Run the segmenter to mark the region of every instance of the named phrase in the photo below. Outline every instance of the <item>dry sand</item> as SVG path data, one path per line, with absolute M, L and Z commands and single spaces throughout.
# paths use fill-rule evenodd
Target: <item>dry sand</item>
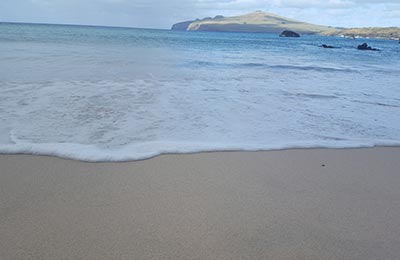
M 55 158 L 21 155 L 0 155 L 0 259 L 71 259 L 75 260 L 84 259 L 185 259 L 276 259 L 283 260 L 290 259 L 391 260 L 400 259 L 400 148 L 375 148 L 368 149 L 332 150 L 326 149 L 259 152 L 231 152 L 182 155 L 167 155 L 144 161 L 125 163 L 86 163 Z

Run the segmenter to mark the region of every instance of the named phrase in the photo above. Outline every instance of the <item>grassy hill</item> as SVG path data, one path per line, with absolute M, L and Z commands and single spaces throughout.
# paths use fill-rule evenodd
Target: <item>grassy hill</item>
M 395 40 L 400 39 L 400 28 L 398 27 L 389 27 L 385 28 L 379 27 L 371 27 L 367 28 L 354 28 L 344 29 L 339 31 L 333 32 L 328 32 L 323 35 L 334 36 L 356 37 L 369 38 L 376 38 L 393 39 Z
M 211 18 L 206 18 L 174 24 L 171 30 L 200 31 L 231 32 L 273 33 L 280 33 L 285 30 L 294 31 L 301 34 L 317 34 L 329 36 L 365 37 L 377 38 L 396 39 L 400 39 L 400 28 L 396 27 L 386 28 L 353 28 L 349 29 L 343 28 L 336 28 L 328 26 L 317 25 L 283 17 L 270 13 L 258 11 L 252 13 L 239 16 L 228 17 L 218 16 Z
M 227 17 L 218 16 L 214 18 L 206 18 L 201 20 L 191 21 L 175 24 L 171 30 L 204 31 L 242 32 L 254 32 L 275 33 L 279 33 L 285 30 L 290 30 L 305 34 L 333 33 L 339 30 L 331 27 L 311 24 L 310 24 L 279 16 L 274 14 L 259 11 L 241 16 Z

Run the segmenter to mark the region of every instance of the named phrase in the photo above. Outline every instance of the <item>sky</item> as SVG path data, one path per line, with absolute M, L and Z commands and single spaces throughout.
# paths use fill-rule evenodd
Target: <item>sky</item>
M 118 26 L 167 29 L 177 22 L 210 16 L 221 15 L 228 16 L 244 14 L 258 10 L 264 11 L 311 23 L 341 27 L 396 26 L 400 26 L 400 0 L 274 0 L 0 0 L 0 22 L 20 22 L 76 24 Z

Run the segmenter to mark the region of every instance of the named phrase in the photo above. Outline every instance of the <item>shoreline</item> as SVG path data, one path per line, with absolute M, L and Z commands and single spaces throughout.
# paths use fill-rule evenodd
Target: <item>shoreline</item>
M 400 239 L 398 235 L 400 228 L 400 173 L 400 146 L 356 149 L 299 149 L 257 152 L 218 152 L 165 155 L 142 161 L 93 163 L 43 156 L 21 155 L 0 155 L 0 250 L 4 259 L 245 259 L 329 259 L 359 260 L 394 259 L 400 254 Z
M 0 151 L 0 156 L 27 156 L 51 158 L 55 158 L 63 160 L 74 161 L 88 163 L 125 163 L 145 161 L 165 156 L 194 155 L 221 153 L 262 153 L 286 151 L 292 151 L 303 150 L 307 151 L 318 150 L 360 150 L 369 149 L 392 148 L 400 148 L 400 144 L 386 145 L 375 145 L 351 146 L 347 147 L 343 146 L 309 146 L 311 147 L 294 146 L 287 148 L 279 148 L 255 149 L 250 148 L 246 149 L 206 149 L 208 148 L 200 149 L 192 149 L 195 151 L 169 152 L 153 152 L 154 155 L 144 155 L 137 157 L 138 159 L 132 157 L 126 156 L 129 159 L 117 159 L 111 158 L 112 155 L 103 154 L 102 157 L 108 159 L 84 159 L 70 152 L 69 155 L 61 155 L 57 152 L 4 152 Z

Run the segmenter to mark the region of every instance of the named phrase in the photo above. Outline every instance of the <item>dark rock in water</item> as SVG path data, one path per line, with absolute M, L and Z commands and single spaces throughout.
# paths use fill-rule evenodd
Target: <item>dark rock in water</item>
M 366 43 L 362 43 L 364 44 L 358 45 L 357 49 L 360 50 L 366 50 L 375 51 L 379 51 L 379 49 L 373 48 Z
M 332 46 L 330 45 L 323 44 L 319 47 L 332 49 L 335 48 L 341 48 L 339 47 Z
M 284 31 L 278 36 L 283 37 L 300 37 L 300 33 L 299 35 L 298 33 L 291 31 L 286 30 Z

